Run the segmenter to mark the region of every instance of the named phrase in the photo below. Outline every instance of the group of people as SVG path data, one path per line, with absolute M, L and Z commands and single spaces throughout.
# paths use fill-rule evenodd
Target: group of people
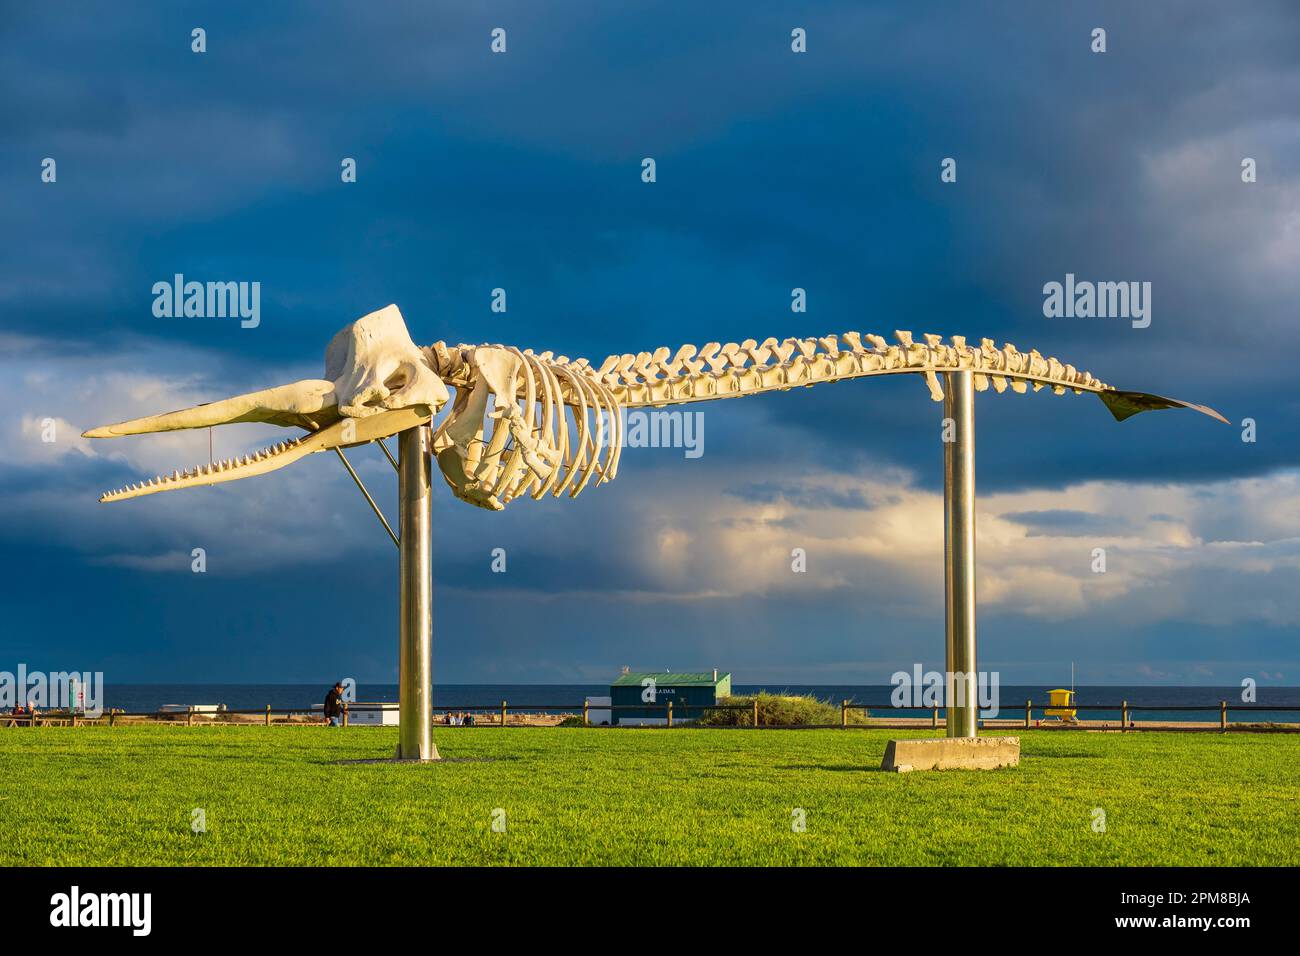
M 26 707 L 16 704 L 9 713 L 10 718 L 9 722 L 11 726 L 20 726 L 25 723 L 34 725 L 36 720 L 40 714 L 33 702 Z
M 323 713 L 326 723 L 331 726 L 342 726 L 342 721 L 344 701 L 344 685 L 340 680 L 328 692 L 324 700 Z M 475 726 L 475 714 L 461 711 L 456 712 L 446 711 L 442 721 L 449 726 Z

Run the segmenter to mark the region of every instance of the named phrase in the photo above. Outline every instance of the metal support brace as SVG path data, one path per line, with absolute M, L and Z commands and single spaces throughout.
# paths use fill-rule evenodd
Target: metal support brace
M 344 454 L 341 448 L 335 447 L 335 451 L 346 469 L 369 504 L 371 508 L 382 524 L 395 545 L 400 549 L 400 542 L 398 537 L 393 531 L 385 517 Z

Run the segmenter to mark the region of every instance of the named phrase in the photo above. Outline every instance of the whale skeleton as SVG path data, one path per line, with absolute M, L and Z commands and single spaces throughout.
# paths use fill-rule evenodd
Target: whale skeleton
M 254 421 L 302 429 L 304 434 L 250 455 L 151 478 L 102 495 L 100 501 L 111 502 L 269 473 L 316 452 L 335 450 L 399 549 L 399 760 L 438 760 L 430 729 L 431 675 L 431 458 L 456 498 L 495 511 L 521 496 L 578 495 L 588 484 L 612 481 L 619 467 L 624 409 L 673 406 L 882 375 L 918 374 L 954 428 L 944 443 L 945 559 L 949 737 L 975 738 L 978 709 L 972 695 L 954 695 L 975 673 L 974 392 L 1094 393 L 1118 421 L 1148 410 L 1188 408 L 1227 423 L 1223 416 L 1207 407 L 1144 392 L 1119 390 L 1055 358 L 984 339 L 975 347 L 964 338 L 896 332 L 894 345 L 877 335 L 851 332 L 819 338 L 716 343 L 609 356 L 601 364 L 501 345 L 415 346 L 396 306 L 391 305 L 351 323 L 337 334 L 326 349 L 325 379 L 301 381 L 180 410 L 91 429 L 86 437 L 103 438 Z M 344 448 L 377 442 L 398 471 L 399 533 L 394 532 L 344 455 Z M 457 390 L 451 411 L 433 431 L 431 420 L 451 399 L 449 388 Z M 397 434 L 400 454 L 394 459 L 382 439 Z
M 934 402 L 945 400 L 941 376 L 969 370 L 975 391 L 1026 393 L 1031 390 L 1096 395 L 1118 421 L 1148 410 L 1188 408 L 1226 423 L 1212 408 L 1144 392 L 1119 390 L 1068 364 L 986 338 L 976 347 L 963 338 L 895 331 L 893 345 L 879 335 L 850 332 L 818 338 L 721 343 L 612 355 L 600 363 L 496 344 L 416 347 L 396 306 L 390 305 L 343 328 L 328 345 L 325 378 L 299 381 L 180 410 L 90 429 L 85 437 L 104 438 L 256 421 L 305 430 L 304 434 L 253 453 L 144 479 L 102 495 L 100 501 L 113 502 L 189 487 L 210 485 L 270 473 L 313 453 L 367 444 L 429 422 L 457 391 L 451 411 L 432 436 L 431 451 L 448 486 L 460 500 L 495 511 L 521 496 L 577 495 L 591 483 L 602 484 L 617 476 L 623 441 L 621 411 L 741 397 L 868 377 L 910 374 L 922 377 Z

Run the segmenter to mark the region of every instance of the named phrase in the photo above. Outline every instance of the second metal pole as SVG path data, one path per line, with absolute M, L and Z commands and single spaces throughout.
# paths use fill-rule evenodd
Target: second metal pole
M 429 433 L 425 425 L 399 432 L 398 496 L 399 500 L 399 742 L 396 755 L 400 759 L 439 759 L 431 731 L 431 499 Z
M 947 737 L 975 737 L 977 726 L 975 563 L 974 398 L 972 371 L 944 372 L 944 459 L 947 733 Z

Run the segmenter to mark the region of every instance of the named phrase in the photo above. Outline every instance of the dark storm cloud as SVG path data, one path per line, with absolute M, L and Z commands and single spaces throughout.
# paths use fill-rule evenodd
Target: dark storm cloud
M 1075 536 L 1108 535 L 1122 534 L 1126 529 L 1125 522 L 1105 515 L 1065 509 L 1013 512 L 1005 513 L 1001 517 L 1027 527 L 1030 535 Z
M 850 489 L 842 490 L 822 488 L 808 488 L 791 485 L 781 485 L 769 482 L 754 482 L 726 489 L 726 493 L 739 499 L 756 503 L 769 503 L 784 501 L 810 508 L 856 509 L 870 510 L 878 505 L 862 489 Z

